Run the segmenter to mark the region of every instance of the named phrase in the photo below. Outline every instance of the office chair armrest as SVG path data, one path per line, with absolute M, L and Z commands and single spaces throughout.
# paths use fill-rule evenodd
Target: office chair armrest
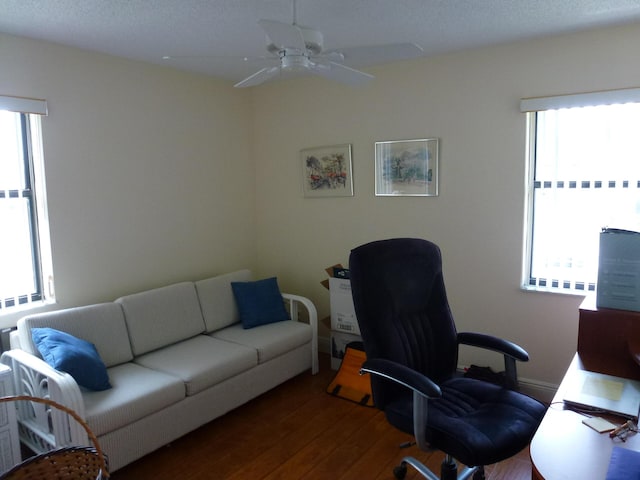
M 437 398 L 442 396 L 440 387 L 427 377 L 401 364 L 385 359 L 369 359 L 364 362 L 360 371 L 362 373 L 368 373 L 380 376 L 393 381 L 427 398 Z
M 529 359 L 528 353 L 521 347 L 514 343 L 504 339 L 490 335 L 470 332 L 462 332 L 458 334 L 458 343 L 466 345 L 474 346 L 498 352 L 520 361 L 528 361 Z
M 518 382 L 516 360 L 528 362 L 529 358 L 528 353 L 520 346 L 512 342 L 491 335 L 469 332 L 461 332 L 457 334 L 459 344 L 474 346 L 498 352 L 503 354 L 504 358 L 506 382 L 506 387 L 513 390 L 518 390 Z
M 418 372 L 395 362 L 383 359 L 371 359 L 364 362 L 361 368 L 360 372 L 379 376 L 395 382 L 403 386 L 412 390 L 413 402 L 413 423 L 414 435 L 417 445 L 421 450 L 426 451 L 430 448 L 427 441 L 425 427 L 428 415 L 428 401 L 432 398 L 438 398 L 442 396 L 441 389 L 432 380 Z

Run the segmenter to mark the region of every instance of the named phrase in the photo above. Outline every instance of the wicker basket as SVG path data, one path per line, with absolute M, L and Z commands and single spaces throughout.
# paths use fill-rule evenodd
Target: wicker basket
M 0 476 L 0 480 L 12 480 L 23 479 L 36 480 L 45 479 L 92 480 L 109 478 L 107 457 L 101 449 L 96 437 L 82 418 L 74 411 L 54 401 L 44 398 L 25 396 L 9 396 L 0 398 L 0 403 L 20 401 L 24 400 L 48 405 L 66 413 L 75 419 L 85 430 L 94 446 L 90 447 L 71 446 L 63 447 L 31 457 L 19 464 Z

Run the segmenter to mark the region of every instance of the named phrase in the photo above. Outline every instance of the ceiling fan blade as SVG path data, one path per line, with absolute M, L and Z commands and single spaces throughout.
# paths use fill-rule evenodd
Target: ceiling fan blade
M 333 59 L 333 56 L 342 56 L 349 65 L 362 66 L 378 64 L 411 59 L 421 57 L 425 51 L 419 46 L 412 43 L 399 43 L 397 44 L 391 44 L 372 46 L 357 47 L 333 50 L 325 52 L 329 59 Z
M 353 86 L 360 86 L 375 78 L 371 75 L 335 62 L 330 61 L 325 63 L 314 63 L 309 67 L 310 72 L 324 77 L 328 79 L 333 80 Z
M 258 20 L 258 23 L 263 29 L 272 43 L 279 48 L 292 48 L 304 51 L 306 49 L 304 37 L 300 29 L 296 25 L 288 24 L 276 21 L 268 20 Z
M 255 73 L 241 81 L 235 84 L 234 87 L 238 88 L 249 87 L 257 85 L 263 83 L 272 78 L 278 74 L 280 70 L 280 66 L 274 66 L 261 69 Z
M 235 60 L 239 62 L 253 63 L 258 62 L 270 62 L 277 61 L 278 57 L 273 55 L 267 56 L 266 55 L 260 56 L 250 56 L 228 55 L 165 55 L 160 58 L 167 63 L 174 63 L 183 61 L 202 60 L 213 62 L 215 62 Z

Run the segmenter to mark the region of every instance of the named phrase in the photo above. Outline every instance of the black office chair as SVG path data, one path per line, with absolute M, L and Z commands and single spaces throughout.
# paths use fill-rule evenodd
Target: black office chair
M 439 478 L 417 459 L 407 456 L 393 472 L 397 479 L 404 478 L 409 464 L 430 480 L 484 479 L 484 466 L 498 462 L 516 454 L 528 445 L 545 412 L 545 407 L 539 402 L 514 390 L 517 385 L 516 360 L 527 361 L 529 356 L 522 348 L 508 341 L 488 335 L 457 332 L 447 299 L 442 272 L 441 252 L 436 245 L 426 240 L 405 238 L 376 241 L 356 248 L 351 252 L 349 264 L 353 300 L 367 358 L 361 371 L 371 373 L 372 392 L 376 407 L 384 411 L 387 419 L 396 428 L 413 435 L 419 448 L 426 451 L 437 449 L 445 453 Z M 504 356 L 507 387 L 457 374 L 458 347 L 461 343 L 501 352 Z M 457 461 L 466 466 L 458 478 Z

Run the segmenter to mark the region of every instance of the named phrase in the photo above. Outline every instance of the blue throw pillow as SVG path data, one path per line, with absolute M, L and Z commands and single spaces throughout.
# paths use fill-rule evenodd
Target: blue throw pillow
M 111 388 L 106 368 L 95 347 L 92 343 L 75 337 L 65 332 L 50 328 L 33 328 L 31 332 L 33 341 L 44 359 L 49 365 L 58 370 L 70 374 L 80 386 L 97 391 Z
M 265 279 L 251 282 L 231 282 L 232 289 L 236 300 L 242 325 L 246 329 L 291 319 L 284 305 L 283 299 L 275 277 Z

